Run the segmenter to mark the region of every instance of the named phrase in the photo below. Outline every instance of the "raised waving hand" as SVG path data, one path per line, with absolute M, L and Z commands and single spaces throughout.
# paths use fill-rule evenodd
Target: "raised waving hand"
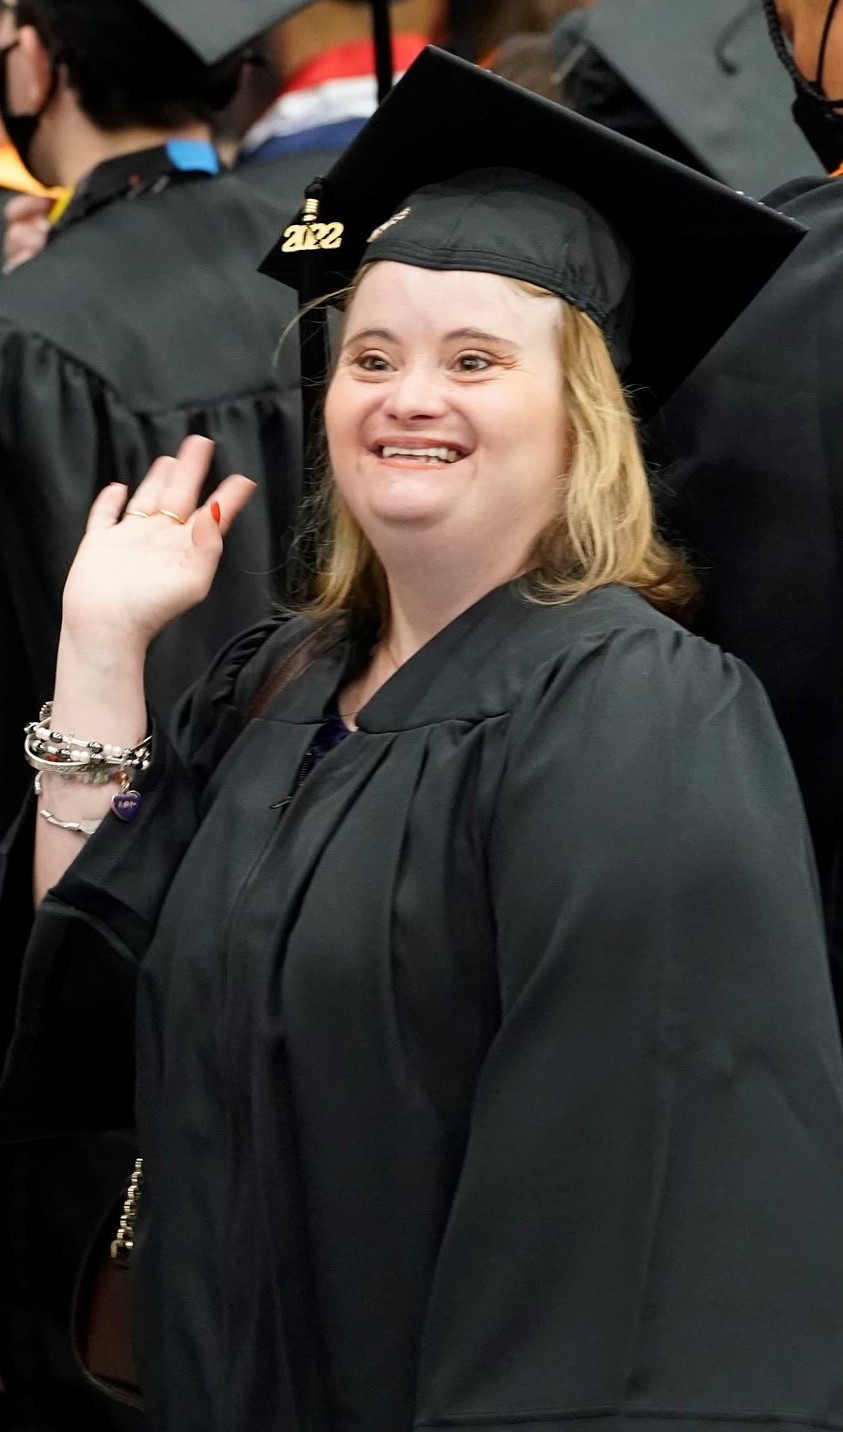
M 128 501 L 125 485 L 113 483 L 101 491 L 91 508 L 85 534 L 66 580 L 62 620 L 78 640 L 87 634 L 101 639 L 106 631 L 118 633 L 124 643 L 146 649 L 154 636 L 176 617 L 206 597 L 220 560 L 225 533 L 251 496 L 256 485 L 243 475 L 225 477 L 206 504 L 196 506 L 213 455 L 213 443 L 197 434 L 186 438 L 176 457 L 159 457 Z
M 228 528 L 254 492 L 255 484 L 239 474 L 226 477 L 203 505 L 196 507 L 214 449 L 211 441 L 193 435 L 184 441 L 177 456 L 158 459 L 127 502 L 127 488 L 115 483 L 104 489 L 92 505 L 86 530 L 66 580 L 50 729 L 122 750 L 135 749 L 147 734 L 148 722 L 144 690 L 144 665 L 150 641 L 172 620 L 203 600 L 214 579 Z M 56 883 L 81 848 L 80 841 L 114 811 L 128 783 L 90 784 L 49 769 L 49 761 L 39 775 L 40 793 L 33 877 L 36 903 Z

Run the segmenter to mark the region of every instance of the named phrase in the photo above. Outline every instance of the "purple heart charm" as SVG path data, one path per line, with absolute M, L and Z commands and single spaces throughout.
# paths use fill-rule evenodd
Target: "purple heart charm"
M 116 793 L 111 799 L 111 809 L 118 818 L 125 822 L 131 822 L 137 815 L 141 802 L 141 796 L 138 791 L 132 789 Z

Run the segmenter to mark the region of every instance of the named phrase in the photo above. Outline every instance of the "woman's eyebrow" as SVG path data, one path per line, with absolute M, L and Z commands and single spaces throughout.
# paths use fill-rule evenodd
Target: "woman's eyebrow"
M 472 327 L 464 327 L 447 332 L 443 337 L 443 341 L 467 340 L 484 342 L 519 349 L 520 345 L 510 338 L 488 332 Z M 364 341 L 399 342 L 395 332 L 384 328 L 371 327 L 357 330 L 342 341 L 344 347 Z
M 357 331 L 344 339 L 343 347 L 364 340 L 369 340 L 376 339 L 387 342 L 393 342 L 397 341 L 395 334 L 389 330 L 381 328 L 366 328 Z
M 450 332 L 445 335 L 447 341 L 459 339 L 465 339 L 486 342 L 518 349 L 520 345 L 510 338 L 488 332 L 471 327 L 464 327 Z

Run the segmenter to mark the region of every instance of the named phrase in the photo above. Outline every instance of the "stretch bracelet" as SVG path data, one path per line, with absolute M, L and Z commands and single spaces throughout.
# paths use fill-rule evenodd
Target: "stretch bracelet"
M 38 772 L 51 774 L 88 784 L 103 784 L 128 776 L 131 772 L 145 771 L 150 763 L 151 734 L 133 747 L 121 747 L 94 740 L 81 739 L 72 734 L 67 735 L 52 729 L 49 724 L 53 703 L 47 702 L 41 707 L 38 720 L 29 723 L 24 729 L 24 754 L 28 764 Z
M 118 784 L 118 789 L 111 798 L 110 809 L 121 821 L 132 822 L 141 806 L 141 794 L 131 786 L 133 775 L 147 771 L 151 763 L 151 733 L 134 747 L 121 747 L 94 740 L 84 740 L 73 735 L 66 735 L 51 728 L 52 701 L 41 706 L 38 719 L 27 724 L 24 730 L 24 755 L 29 765 L 36 770 L 35 793 L 40 797 L 42 774 L 92 785 Z M 100 824 L 99 820 L 64 821 L 42 808 L 40 813 L 48 824 L 88 837 Z
M 53 702 L 48 700 L 40 708 L 38 720 L 28 724 L 24 729 L 39 742 L 65 750 L 83 752 L 82 759 L 96 758 L 111 764 L 121 766 L 138 763 L 148 752 L 151 742 L 151 735 L 147 734 L 136 746 L 125 748 L 94 740 L 80 738 L 72 734 L 65 735 L 50 728 Z

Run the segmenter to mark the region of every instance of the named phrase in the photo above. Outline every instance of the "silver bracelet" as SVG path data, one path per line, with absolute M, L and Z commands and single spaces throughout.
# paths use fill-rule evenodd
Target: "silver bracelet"
M 45 702 L 40 709 L 38 720 L 28 723 L 24 730 L 24 755 L 28 764 L 40 773 L 47 773 L 80 783 L 98 785 L 118 781 L 127 785 L 130 773 L 143 772 L 150 766 L 151 733 L 134 747 L 126 748 L 93 740 L 86 740 L 52 730 L 49 724 L 52 713 L 52 702 Z
M 71 780 L 81 784 L 96 785 L 106 784 L 119 780 L 124 768 L 119 766 L 92 761 L 84 763 L 62 759 L 57 756 L 45 756 L 34 753 L 27 737 L 24 748 L 24 755 L 27 762 L 36 772 L 52 775 L 64 780 Z
M 60 753 L 65 759 L 69 759 L 70 749 L 82 753 L 75 758 L 84 761 L 94 759 L 121 766 L 137 764 L 147 755 L 151 740 L 151 734 L 147 734 L 136 746 L 127 748 L 78 737 L 71 733 L 66 735 L 51 729 L 52 701 L 46 701 L 40 708 L 38 720 L 28 723 L 24 731 L 33 737 L 35 742 L 47 746 L 51 753 Z
M 73 833 L 77 833 L 87 839 L 98 829 L 102 819 L 74 821 L 65 821 L 56 817 L 46 808 L 42 807 L 39 812 L 40 816 L 50 825 Z
M 101 818 L 95 819 L 85 819 L 78 821 L 66 821 L 57 817 L 43 806 L 38 813 L 49 825 L 83 836 L 86 840 L 97 830 L 101 823 Z M 40 771 L 34 778 L 34 789 L 36 797 L 41 795 Z

